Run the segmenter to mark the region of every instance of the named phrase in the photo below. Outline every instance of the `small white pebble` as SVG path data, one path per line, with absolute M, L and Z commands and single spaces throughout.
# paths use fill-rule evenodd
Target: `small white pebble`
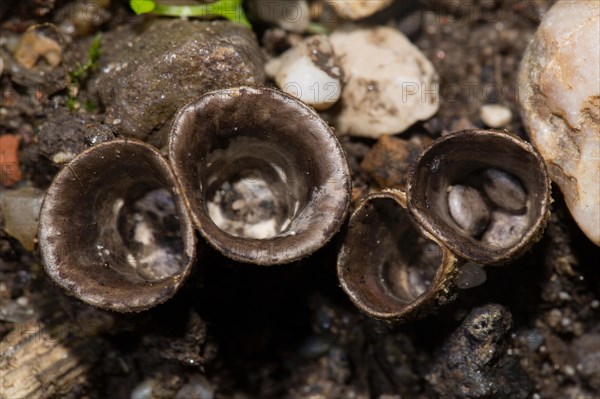
M 600 301 L 596 300 L 593 300 L 590 305 L 593 309 L 598 309 L 596 308 L 600 307 Z
M 571 365 L 567 365 L 564 367 L 564 371 L 566 375 L 570 376 L 574 376 L 575 374 L 575 370 Z
M 75 156 L 76 155 L 69 151 L 59 151 L 52 156 L 52 161 L 56 164 L 65 164 L 71 161 Z
M 569 300 L 571 299 L 570 295 L 566 292 L 564 291 L 560 291 L 558 294 L 559 299 L 564 300 Z
M 283 53 L 280 57 L 272 59 L 265 66 L 265 71 L 267 75 L 274 79 L 280 89 L 319 110 L 327 109 L 337 102 L 341 94 L 341 70 L 335 58 L 331 44 L 327 36 L 321 35 L 316 35 L 310 37 Z
M 16 301 L 17 304 L 21 306 L 27 306 L 29 302 L 27 297 L 21 296 Z
M 502 105 L 496 104 L 485 104 L 480 109 L 480 116 L 483 122 L 488 126 L 494 128 L 499 128 L 504 127 L 509 124 L 512 119 L 512 114 L 511 110 L 507 107 Z
M 130 399 L 151 399 L 153 395 L 152 396 L 153 389 L 157 383 L 151 379 L 146 379 L 137 385 L 133 390 L 130 395 Z

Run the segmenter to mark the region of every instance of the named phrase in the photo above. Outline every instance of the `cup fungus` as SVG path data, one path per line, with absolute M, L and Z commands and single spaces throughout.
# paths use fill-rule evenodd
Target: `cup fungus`
M 131 140 L 113 140 L 93 147 L 80 154 L 58 173 L 47 192 L 40 214 L 39 242 L 45 269 L 52 279 L 74 296 L 96 307 L 123 312 L 141 311 L 163 302 L 172 296 L 188 275 L 195 257 L 195 236 L 192 222 L 181 196 L 174 176 L 167 162 L 156 149 L 142 142 Z
M 351 216 L 345 237 L 338 255 L 337 270 L 341 286 L 358 308 L 371 317 L 392 321 L 403 321 L 423 315 L 433 308 L 450 300 L 455 287 L 453 280 L 456 274 L 458 260 L 445 246 L 413 222 L 406 208 L 406 197 L 403 192 L 395 190 L 387 190 L 367 196 Z
M 169 145 L 170 158 L 195 223 L 206 240 L 226 256 L 239 261 L 267 265 L 287 263 L 307 256 L 325 244 L 339 229 L 345 218 L 350 197 L 350 184 L 349 170 L 342 148 L 332 131 L 316 112 L 298 100 L 282 92 L 267 88 L 241 87 L 210 92 L 181 109 L 175 119 Z
M 508 133 L 488 130 L 466 130 L 445 136 L 435 141 L 422 153 L 409 178 L 407 189 L 408 207 L 417 222 L 460 257 L 483 265 L 499 265 L 509 262 L 522 254 L 540 239 L 549 215 L 550 195 L 550 183 L 545 164 L 537 151 L 528 143 Z

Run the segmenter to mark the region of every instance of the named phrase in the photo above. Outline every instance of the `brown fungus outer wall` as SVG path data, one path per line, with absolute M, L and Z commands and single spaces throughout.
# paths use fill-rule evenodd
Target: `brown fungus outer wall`
M 176 180 L 166 159 L 153 147 L 140 141 L 118 139 L 97 145 L 81 153 L 57 174 L 47 192 L 40 214 L 39 243 L 45 269 L 53 281 L 75 297 L 89 304 L 100 308 L 122 312 L 135 312 L 145 310 L 165 301 L 174 295 L 189 274 L 196 257 L 196 240 L 192 223 L 181 196 Z M 157 281 L 147 281 L 137 275 L 125 255 L 127 253 L 123 239 L 116 230 L 119 216 L 114 204 L 138 199 L 146 192 L 153 189 L 167 189 L 172 196 L 179 221 L 180 235 L 184 247 L 179 272 Z M 105 240 L 99 248 L 99 240 L 104 231 Z M 101 256 L 104 249 L 107 257 Z
M 275 89 L 240 87 L 211 92 L 183 107 L 175 117 L 169 144 L 169 153 L 173 168 L 181 186 L 196 226 L 207 241 L 224 255 L 238 261 L 263 265 L 283 264 L 298 260 L 309 255 L 326 244 L 341 227 L 347 213 L 351 190 L 350 172 L 343 149 L 332 131 L 314 110 L 293 97 Z M 209 157 L 217 151 L 225 152 L 232 143 L 241 139 L 247 139 L 251 147 L 253 141 L 258 143 L 254 156 L 263 161 L 276 163 L 289 185 L 289 191 L 296 191 L 300 194 L 298 211 L 292 215 L 289 227 L 269 238 L 253 238 L 233 235 L 219 228 L 208 214 L 206 176 L 209 165 L 204 164 Z
M 461 258 L 485 265 L 500 265 L 508 263 L 520 256 L 541 238 L 544 229 L 550 213 L 551 195 L 550 179 L 544 162 L 540 155 L 531 144 L 509 133 L 491 130 L 464 130 L 444 136 L 436 140 L 424 151 L 412 170 L 407 185 L 408 208 L 415 221 Z M 448 186 L 459 183 L 475 172 L 486 168 L 497 168 L 509 173 L 518 178 L 527 193 L 527 207 L 526 214 L 528 226 L 516 243 L 507 247 L 493 247 L 463 233 L 450 216 L 447 204 L 447 192 Z
M 385 190 L 367 196 L 351 216 L 338 254 L 337 267 L 338 278 L 343 289 L 357 307 L 368 316 L 392 322 L 403 322 L 423 316 L 454 298 L 456 286 L 452 283 L 459 267 L 459 260 L 444 245 L 413 222 L 406 208 L 406 195 L 400 190 Z M 416 292 L 412 289 L 414 284 L 419 284 L 419 269 L 423 267 L 410 253 L 421 250 L 426 242 L 439 248 L 440 254 L 432 268 L 433 273 L 422 286 L 422 291 Z M 387 274 L 385 267 L 386 262 L 402 262 L 398 268 L 403 272 L 414 273 L 416 280 L 400 279 L 395 276 Z M 405 280 L 397 289 L 390 288 L 400 280 Z M 417 243 L 416 238 L 422 241 Z

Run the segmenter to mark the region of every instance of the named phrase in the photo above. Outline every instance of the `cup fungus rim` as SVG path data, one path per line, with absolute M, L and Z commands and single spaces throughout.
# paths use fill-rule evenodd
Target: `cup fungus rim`
M 413 219 L 438 240 L 445 243 L 447 247 L 461 259 L 489 266 L 500 266 L 510 262 L 523 254 L 535 243 L 540 239 L 547 223 L 550 212 L 551 196 L 551 183 L 546 164 L 540 154 L 532 144 L 507 131 L 488 129 L 466 129 L 445 135 L 435 140 L 425 147 L 416 162 L 412 165 L 407 182 L 406 190 L 408 202 L 408 210 Z M 514 244 L 506 248 L 490 249 L 486 251 L 476 249 L 475 252 L 463 249 L 460 245 L 456 244 L 452 232 L 436 225 L 431 220 L 418 197 L 419 190 L 425 182 L 419 180 L 419 169 L 432 167 L 423 163 L 439 145 L 452 141 L 468 139 L 469 137 L 500 138 L 507 140 L 515 146 L 532 156 L 535 162 L 539 167 L 539 175 L 543 180 L 539 186 L 543 188 L 540 201 L 536 203 L 540 210 L 534 219 L 529 221 L 529 226 L 521 238 Z
M 345 236 L 340 245 L 336 265 L 338 279 L 343 290 L 359 310 L 369 316 L 378 319 L 391 322 L 400 322 L 416 318 L 420 315 L 426 313 L 433 307 L 437 306 L 437 300 L 441 294 L 450 297 L 454 278 L 459 269 L 461 261 L 446 246 L 428 232 L 420 227 L 410 216 L 407 207 L 407 198 L 405 192 L 397 189 L 386 189 L 379 192 L 372 193 L 363 198 L 350 217 L 346 227 Z M 386 312 L 374 308 L 350 285 L 346 278 L 346 264 L 349 254 L 346 248 L 346 238 L 353 223 L 363 211 L 364 207 L 372 200 L 391 199 L 402 209 L 406 212 L 407 220 L 414 232 L 431 241 L 440 248 L 442 256 L 438 265 L 434 276 L 427 289 L 405 305 L 401 305 L 398 310 Z
M 156 148 L 140 140 L 128 138 L 117 138 L 109 141 L 97 144 L 83 151 L 61 169 L 55 176 L 44 197 L 39 216 L 38 241 L 42 264 L 47 274 L 56 285 L 64 289 L 66 293 L 90 305 L 107 310 L 124 313 L 131 313 L 147 310 L 164 302 L 173 297 L 189 276 L 195 263 L 197 253 L 195 232 L 190 214 L 173 171 L 169 163 Z M 54 219 L 51 211 L 60 201 L 62 186 L 65 181 L 74 177 L 82 184 L 80 178 L 75 172 L 74 168 L 78 163 L 85 162 L 90 157 L 98 157 L 98 151 L 109 150 L 114 147 L 118 150 L 123 150 L 123 146 L 131 146 L 138 150 L 145 151 L 156 163 L 157 167 L 162 169 L 169 180 L 170 185 L 165 187 L 169 190 L 177 207 L 182 234 L 181 239 L 184 246 L 183 250 L 187 258 L 180 271 L 159 281 L 151 281 L 129 282 L 134 286 L 140 286 L 145 285 L 149 287 L 164 286 L 156 295 L 147 295 L 144 302 L 134 295 L 127 297 L 125 301 L 107 300 L 110 295 L 114 294 L 114 290 L 103 295 L 91 290 L 79 281 L 73 281 L 66 270 L 77 267 L 77 265 L 66 265 L 59 262 L 60 255 L 58 251 L 61 243 L 51 243 L 58 233 L 60 221 Z M 95 284 L 91 279 L 87 284 Z M 118 289 L 125 291 L 127 287 Z
M 200 97 L 187 103 L 175 114 L 168 142 L 169 158 L 194 223 L 202 236 L 212 247 L 227 257 L 239 262 L 263 266 L 271 266 L 292 263 L 310 255 L 327 244 L 342 227 L 349 211 L 352 186 L 350 170 L 343 147 L 332 129 L 313 108 L 287 93 L 273 88 L 258 86 L 240 86 L 206 92 Z M 334 145 L 335 152 L 325 155 L 336 162 L 335 176 L 332 180 L 336 180 L 335 193 L 343 196 L 336 201 L 335 214 L 330 215 L 328 224 L 318 229 L 322 232 L 317 240 L 312 237 L 304 244 L 287 253 L 283 249 L 288 238 L 285 234 L 261 239 L 236 236 L 220 229 L 208 215 L 201 209 L 201 205 L 196 206 L 192 204 L 193 196 L 188 193 L 191 188 L 187 182 L 183 168 L 178 164 L 179 152 L 177 148 L 178 142 L 183 134 L 184 121 L 188 116 L 201 112 L 204 105 L 215 99 L 230 100 L 246 94 L 256 95 L 259 102 L 261 96 L 268 96 L 292 105 L 319 126 L 319 134 Z M 209 234 L 208 229 L 221 231 L 217 235 Z

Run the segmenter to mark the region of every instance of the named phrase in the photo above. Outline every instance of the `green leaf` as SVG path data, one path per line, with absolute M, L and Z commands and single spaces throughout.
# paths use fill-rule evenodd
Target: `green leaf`
M 130 0 L 130 6 L 133 11 L 137 14 L 141 14 L 148 13 L 152 12 L 155 9 L 156 5 L 153 0 Z
M 212 3 L 208 3 L 193 5 L 179 5 L 157 4 L 153 1 L 147 0 L 130 0 L 130 7 L 138 14 L 152 12 L 158 15 L 178 17 L 192 17 L 219 16 L 223 17 L 233 22 L 237 22 L 250 28 L 251 26 L 244 12 L 242 4 L 242 0 L 218 0 Z

